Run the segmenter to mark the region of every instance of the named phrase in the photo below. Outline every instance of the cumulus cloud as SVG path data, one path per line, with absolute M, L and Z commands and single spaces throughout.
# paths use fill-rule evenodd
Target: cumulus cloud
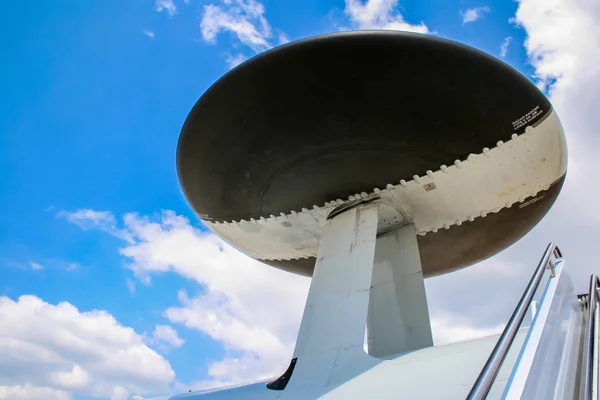
M 345 0 L 345 6 L 344 13 L 348 16 L 353 27 L 359 29 L 383 29 L 415 32 L 420 33 L 429 33 L 428 27 L 423 23 L 416 25 L 406 22 L 402 14 L 395 10 L 398 4 L 398 0 L 368 0 L 364 2 L 361 0 Z
M 490 12 L 490 8 L 486 6 L 481 7 L 477 7 L 469 9 L 460 12 L 463 20 L 463 25 L 467 23 L 473 22 L 480 19 L 484 18 L 485 14 Z
M 159 12 L 166 11 L 169 16 L 170 17 L 174 16 L 177 12 L 177 10 L 176 6 L 173 1 L 174 0 L 156 0 L 155 5 L 155 11 Z
M 54 305 L 47 303 L 35 296 L 28 295 L 19 297 L 16 301 L 6 297 L 0 297 L 0 370 L 4 371 L 0 379 L 0 399 L 70 399 L 73 394 L 108 398 L 116 400 L 125 399 L 131 394 L 162 392 L 169 389 L 169 385 L 174 379 L 174 373 L 168 362 L 145 344 L 143 337 L 130 328 L 121 325 L 108 313 L 101 311 L 81 312 L 71 304 L 65 302 Z
M 593 3 L 580 0 L 573 1 L 559 0 L 553 0 L 546 2 L 535 0 L 524 0 L 519 2 L 519 6 L 514 21 L 527 31 L 527 38 L 525 42 L 525 47 L 531 62 L 535 68 L 536 76 L 547 84 L 555 81 L 550 94 L 555 102 L 565 102 L 565 97 L 578 87 L 585 87 L 584 84 L 598 75 L 600 68 L 590 63 L 599 61 L 600 55 L 596 50 L 600 40 L 600 29 L 598 22 L 600 15 L 600 7 Z
M 113 232 L 118 237 L 129 236 L 134 239 L 119 251 L 127 260 L 127 265 L 142 282 L 149 282 L 152 275 L 173 271 L 204 286 L 202 292 L 190 295 L 184 292 L 179 293 L 180 304 L 169 308 L 165 312 L 165 316 L 172 322 L 203 333 L 224 344 L 226 355 L 224 359 L 211 361 L 209 367 L 209 381 L 197 383 L 198 387 L 231 384 L 276 376 L 286 369 L 291 357 L 308 288 L 309 279 L 271 268 L 249 258 L 223 242 L 211 233 L 201 231 L 191 226 L 187 219 L 170 211 L 164 211 L 158 220 L 133 214 L 124 215 L 123 226 Z
M 47 400 L 71 400 L 72 398 L 71 394 L 66 391 L 53 389 L 48 387 L 35 387 L 28 383 L 24 385 L 4 386 L 0 386 L 0 399 L 5 400 L 38 400 L 42 399 Z
M 151 38 L 154 38 L 155 37 L 155 33 L 153 31 L 149 30 L 143 30 L 142 33 L 147 36 Z
M 500 48 L 500 53 L 501 57 L 505 57 L 507 53 L 508 49 L 509 46 L 512 41 L 513 38 L 511 37 L 506 37 L 502 42 Z
M 167 349 L 171 347 L 181 347 L 185 343 L 183 339 L 181 339 L 175 329 L 168 325 L 157 325 L 154 330 L 152 334 L 152 342 L 157 344 L 163 348 L 163 349 Z
M 200 26 L 202 35 L 205 41 L 214 43 L 218 35 L 223 32 L 227 32 L 233 35 L 242 44 L 257 52 L 263 51 L 272 47 L 270 41 L 273 35 L 272 29 L 265 16 L 265 9 L 263 4 L 255 0 L 228 0 L 219 5 L 211 4 L 204 6 L 204 10 Z
M 308 286 L 308 279 L 289 274 L 266 266 L 245 256 L 209 233 L 199 231 L 191 226 L 188 220 L 171 212 L 163 212 L 160 221 L 152 221 L 147 218 L 131 214 L 124 216 L 124 228 L 135 238 L 136 242 L 120 250 L 129 261 L 129 267 L 145 281 L 149 274 L 171 271 L 192 279 L 205 287 L 202 293 L 190 298 L 185 292 L 179 293 L 180 306 L 170 308 L 164 313 L 171 321 L 202 332 L 224 343 L 227 352 L 226 359 L 212 362 L 208 369 L 211 378 L 226 384 L 273 376 L 279 374 L 289 363 Z M 226 375 L 222 372 L 225 365 L 229 367 Z M 283 318 L 273 318 L 274 314 Z

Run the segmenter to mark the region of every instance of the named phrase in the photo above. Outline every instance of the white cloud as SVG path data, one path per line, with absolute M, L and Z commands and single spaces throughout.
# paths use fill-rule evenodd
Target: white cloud
M 436 344 L 440 344 L 458 340 L 467 337 L 485 336 L 485 333 L 494 332 L 505 322 L 517 303 L 520 293 L 524 289 L 527 282 L 543 249 L 534 248 L 531 256 L 524 256 L 518 261 L 511 260 L 503 254 L 484 261 L 474 266 L 448 274 L 426 280 L 426 287 L 428 298 L 428 303 L 434 328 L 434 337 Z
M 39 400 L 41 399 L 46 400 L 71 400 L 72 398 L 71 394 L 62 390 L 58 390 L 46 387 L 35 387 L 28 383 L 24 385 L 4 386 L 0 386 L 0 400 Z
M 300 316 L 299 312 L 301 304 L 295 304 L 297 299 L 273 298 L 273 295 L 263 299 L 264 303 L 254 305 L 272 311 L 278 311 L 283 320 L 276 324 L 268 323 L 262 315 L 265 311 L 255 312 L 239 302 L 239 293 L 229 292 L 225 295 L 214 294 L 209 296 L 199 296 L 190 300 L 185 293 L 180 293 L 181 306 L 168 308 L 164 314 L 173 322 L 183 324 L 188 328 L 200 331 L 221 342 L 229 353 L 224 359 L 210 362 L 208 373 L 214 382 L 205 382 L 204 387 L 219 385 L 219 386 L 268 378 L 281 374 L 287 366 L 291 357 Z M 291 315 L 284 319 L 286 312 L 278 309 L 280 305 L 268 305 L 268 301 L 286 302 L 292 308 L 287 310 Z M 279 281 L 273 280 L 269 283 L 276 286 Z M 259 285 L 256 290 L 269 289 Z
M 57 214 L 57 218 L 63 218 L 85 230 L 92 229 L 98 229 L 114 235 L 118 232 L 116 219 L 110 211 L 98 211 L 87 209 L 81 209 L 71 213 L 62 211 Z M 131 242 L 131 238 L 127 236 L 125 232 L 121 232 L 124 236 L 117 236 L 120 238 Z
M 60 386 L 68 388 L 80 388 L 85 386 L 90 383 L 90 378 L 89 373 L 78 365 L 74 365 L 72 370 L 63 372 L 57 372 L 53 374 L 55 381 L 59 383 Z
M 597 201 L 600 196 L 600 189 L 597 184 L 596 168 L 600 141 L 596 128 L 600 125 L 600 66 L 600 9 L 598 3 L 581 0 L 521 0 L 514 21 L 526 30 L 527 36 L 524 44 L 540 85 L 548 90 L 549 96 L 564 126 L 569 146 L 569 168 L 564 188 L 551 215 L 543 224 L 547 236 L 552 236 L 562 247 L 569 261 L 579 287 L 585 292 L 591 268 L 588 257 L 590 249 L 595 248 L 600 240 L 599 224 L 600 218 Z
M 168 309 L 164 314 L 173 322 L 183 324 L 189 328 L 196 329 L 224 343 L 228 353 L 224 360 L 213 362 L 209 368 L 209 375 L 213 378 L 228 384 L 276 375 L 286 368 L 292 351 L 308 286 L 308 280 L 264 265 L 238 252 L 211 234 L 194 229 L 186 219 L 171 212 L 163 212 L 160 221 L 151 221 L 133 214 L 124 216 L 125 230 L 136 239 L 134 243 L 122 249 L 121 253 L 130 260 L 129 267 L 143 279 L 152 273 L 172 271 L 196 281 L 206 288 L 203 293 L 191 299 L 184 292 L 180 293 L 181 306 Z M 230 366 L 226 374 L 222 373 L 224 365 Z M 273 315 L 286 316 L 273 319 Z
M 34 296 L 26 295 L 15 301 L 6 297 L 0 297 L 0 382 L 0 398 L 21 399 L 33 398 L 70 399 L 72 394 L 123 399 L 132 394 L 167 391 L 175 375 L 168 362 L 145 344 L 142 336 L 137 334 L 130 328 L 121 325 L 108 313 L 101 311 L 81 312 L 71 304 L 65 302 L 55 305 L 49 304 Z
M 500 53 L 501 57 L 505 57 L 507 53 L 508 49 L 509 46 L 512 41 L 513 38 L 511 37 L 506 37 L 502 42 L 500 48 Z
M 128 236 L 134 239 L 119 251 L 127 258 L 129 268 L 144 282 L 149 282 L 151 274 L 174 272 L 195 281 L 204 287 L 201 294 L 191 297 L 185 292 L 179 293 L 180 305 L 166 310 L 165 314 L 170 321 L 201 332 L 223 343 L 227 353 L 224 359 L 211 361 L 209 367 L 210 381 L 197 382 L 194 388 L 243 382 L 275 376 L 284 371 L 291 357 L 310 280 L 269 267 L 247 257 L 223 242 L 211 233 L 199 231 L 190 225 L 187 219 L 170 211 L 165 211 L 158 222 L 133 214 L 124 215 L 124 227 L 113 232 L 118 237 Z
M 554 101 L 563 102 L 565 96 L 570 94 L 575 88 L 597 76 L 599 72 L 599 67 L 590 63 L 600 59 L 600 53 L 596 50 L 600 40 L 600 28 L 597 23 L 600 18 L 600 8 L 592 3 L 580 0 L 573 1 L 557 0 L 551 0 L 546 2 L 537 0 L 520 1 L 516 16 L 514 20 L 526 30 L 528 35 L 524 45 L 539 78 L 546 81 L 557 79 L 554 90 L 551 94 Z
M 260 52 L 268 49 L 272 47 L 270 40 L 273 35 L 272 30 L 265 16 L 265 9 L 262 3 L 255 0 L 224 0 L 222 6 L 211 4 L 204 6 L 204 11 L 200 25 L 203 38 L 208 42 L 215 42 L 218 34 L 222 32 L 228 32 L 232 34 L 244 45 L 249 47 L 255 52 Z
M 484 7 L 477 7 L 469 9 L 463 12 L 463 11 L 460 12 L 463 20 L 463 24 L 469 23 L 484 18 L 485 14 L 490 12 L 490 8 L 486 6 L 482 6 Z
M 130 396 L 130 391 L 125 388 L 121 386 L 114 386 L 112 390 L 110 396 L 110 400 L 127 400 Z
M 151 38 L 154 38 L 155 37 L 155 33 L 153 31 L 149 30 L 143 30 L 142 33 L 147 36 Z
M 116 221 L 112 213 L 105 211 L 96 211 L 88 209 L 81 209 L 72 213 L 60 212 L 56 215 L 61 218 L 65 218 L 72 223 L 76 224 L 83 229 L 99 228 L 109 232 L 113 232 L 116 226 Z
M 457 323 L 454 315 L 452 314 L 437 316 L 431 319 L 432 330 L 434 335 L 434 343 L 437 345 L 442 345 L 454 342 L 463 341 L 487 336 L 500 333 L 504 327 L 504 324 L 490 327 L 478 327 L 467 324 Z
M 399 0 L 368 0 L 364 2 L 361 0 L 346 0 L 344 11 L 349 17 L 353 27 L 360 29 L 383 29 L 415 32 L 420 33 L 428 33 L 430 29 L 423 23 L 415 25 L 406 22 L 401 14 L 395 10 Z
M 45 268 L 40 264 L 34 261 L 30 261 L 29 266 L 34 270 L 41 270 Z
M 173 1 L 174 0 L 156 0 L 155 5 L 155 11 L 159 12 L 166 11 L 170 17 L 174 16 L 177 12 L 177 9 Z
M 181 347 L 185 343 L 183 339 L 180 338 L 177 332 L 171 326 L 167 325 L 156 325 L 152 335 L 153 342 L 158 343 L 172 347 Z
M 227 55 L 226 60 L 228 67 L 231 69 L 235 67 L 245 61 L 247 58 L 246 56 L 240 53 L 233 55 Z
M 282 32 L 281 31 L 278 35 L 278 42 L 281 46 L 281 44 L 285 44 L 289 42 L 291 42 L 290 41 L 286 34 Z

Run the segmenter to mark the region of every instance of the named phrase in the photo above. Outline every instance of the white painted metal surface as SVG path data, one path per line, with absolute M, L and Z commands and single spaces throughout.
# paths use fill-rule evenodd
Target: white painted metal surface
M 408 399 L 413 400 L 427 399 L 464 400 L 473 382 L 498 338 L 498 334 L 494 336 L 436 347 L 431 347 L 395 356 L 387 360 L 379 360 L 353 376 L 349 376 L 346 381 L 317 390 L 306 390 L 302 395 L 287 388 L 283 391 L 274 391 L 266 389 L 265 382 L 256 383 L 226 390 L 215 390 L 178 395 L 170 400 L 253 400 L 266 399 L 299 400 L 324 399 L 329 400 L 379 399 L 386 400 Z M 488 398 L 492 400 L 500 399 L 506 382 L 510 375 L 511 367 L 502 369 L 498 377 L 498 385 L 494 387 Z M 527 330 L 521 330 L 515 340 L 515 346 L 522 345 Z M 517 352 L 511 352 L 505 363 L 510 366 L 514 365 Z
M 533 300 L 530 307 L 531 321 L 531 323 L 533 323 L 537 314 L 538 308 L 539 305 L 537 300 Z
M 294 354 L 298 359 L 294 372 L 286 390 L 300 394 L 316 388 L 341 384 L 358 364 L 362 367 L 369 364 L 363 349 L 364 331 L 367 316 L 378 220 L 378 204 L 366 204 L 347 211 L 328 221 L 321 245 L 300 328 Z
M 205 221 L 206 225 L 225 240 L 253 258 L 269 260 L 297 259 L 316 256 L 328 215 L 336 207 L 350 200 L 379 196 L 379 201 L 406 223 L 414 223 L 417 232 L 422 235 L 444 229 L 497 212 L 506 207 L 524 207 L 538 200 L 537 194 L 561 177 L 566 171 L 566 145 L 556 113 L 552 111 L 550 115 L 535 128 L 530 128 L 522 135 L 513 135 L 513 139 L 498 143 L 496 147 L 482 150 L 481 154 L 472 154 L 463 160 L 456 160 L 454 165 L 442 166 L 436 171 L 424 171 L 422 176 L 398 177 L 398 182 L 390 182 L 386 188 L 376 188 L 370 193 L 349 193 L 348 199 L 332 199 L 324 205 L 308 205 L 303 210 L 282 210 L 281 215 L 265 215 L 264 218 L 220 223 Z M 530 195 L 534 197 L 525 202 Z
M 375 357 L 384 357 L 399 353 L 431 346 L 433 341 L 423 275 L 414 225 L 410 224 L 377 238 L 367 324 L 368 352 Z

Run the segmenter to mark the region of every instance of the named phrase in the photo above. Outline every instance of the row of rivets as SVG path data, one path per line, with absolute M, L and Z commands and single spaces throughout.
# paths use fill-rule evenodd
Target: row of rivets
M 351 201 L 357 200 L 370 196 L 365 192 L 348 196 L 348 200 Z M 336 199 L 335 201 L 325 202 L 323 207 L 334 207 L 338 205 L 342 205 L 345 202 L 341 199 Z M 462 169 L 464 161 L 456 159 L 453 164 L 459 169 Z M 470 153 L 465 161 L 473 162 L 476 159 L 477 155 Z M 447 165 L 440 165 L 440 171 L 447 174 L 449 173 Z M 481 151 L 485 156 L 490 157 L 490 149 L 486 147 Z M 422 183 L 419 175 L 413 175 L 413 181 L 418 184 Z M 434 179 L 434 172 L 427 169 L 426 174 L 430 179 Z M 408 187 L 408 182 L 403 179 L 399 181 L 401 187 Z M 524 133 L 530 134 L 534 128 L 528 125 Z M 396 186 L 392 184 L 386 184 L 386 190 L 393 190 Z M 499 147 L 503 146 L 506 143 L 503 141 L 499 141 L 495 144 Z M 520 136 L 515 133 L 510 136 L 512 140 L 516 139 Z M 216 222 L 216 224 L 226 224 L 235 223 L 235 221 L 228 222 Z M 382 191 L 378 188 L 375 188 L 373 193 L 378 194 Z M 308 208 L 302 208 L 301 213 L 309 212 Z M 318 206 L 314 204 L 313 209 L 316 210 L 321 210 Z M 292 210 L 289 214 L 297 215 L 297 212 Z M 547 185 L 539 190 L 547 190 L 548 185 Z M 270 215 L 269 219 L 275 219 L 275 215 Z M 283 219 L 286 214 L 282 212 L 280 215 Z M 260 217 L 260 221 L 265 221 L 265 217 Z M 523 202 L 525 198 L 520 198 L 519 201 Z M 532 196 L 537 195 L 537 192 L 533 192 Z M 252 217 L 251 222 L 257 222 Z M 508 202 L 506 207 L 511 207 Z M 239 222 L 246 222 L 244 219 Z

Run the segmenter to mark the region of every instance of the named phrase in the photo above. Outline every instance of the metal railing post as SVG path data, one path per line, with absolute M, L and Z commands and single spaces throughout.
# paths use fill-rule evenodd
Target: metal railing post
M 583 369 L 583 398 L 586 400 L 598 400 L 597 373 L 598 373 L 597 346 L 597 330 L 598 286 L 598 276 L 592 275 L 590 279 L 589 292 L 587 302 L 588 314 L 585 348 L 585 361 Z
M 554 243 L 550 243 L 547 248 L 514 311 L 491 354 L 467 397 L 468 400 L 482 400 L 486 398 L 496 378 L 526 314 L 537 290 L 549 261 L 552 255 L 561 255 L 560 251 Z

